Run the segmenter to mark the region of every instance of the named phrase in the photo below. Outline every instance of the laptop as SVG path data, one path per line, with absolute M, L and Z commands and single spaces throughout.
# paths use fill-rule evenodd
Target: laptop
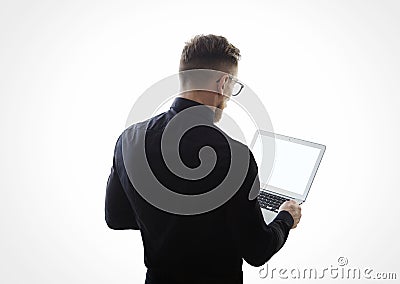
M 265 222 L 269 224 L 275 217 L 281 204 L 288 200 L 293 199 L 301 205 L 306 199 L 326 148 L 324 145 L 263 130 L 257 130 L 252 140 L 250 147 L 258 166 L 258 173 L 261 187 L 259 192 L 258 199 Z

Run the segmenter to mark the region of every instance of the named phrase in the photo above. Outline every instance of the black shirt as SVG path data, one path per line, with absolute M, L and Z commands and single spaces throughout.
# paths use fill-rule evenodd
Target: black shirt
M 251 151 L 243 144 L 229 137 L 213 123 L 214 111 L 208 107 L 188 99 L 177 97 L 169 110 L 148 120 L 135 124 L 125 129 L 118 139 L 115 148 L 112 168 L 107 184 L 105 203 L 105 219 L 109 228 L 117 230 L 129 229 L 140 230 L 144 247 L 144 262 L 147 268 L 146 283 L 242 283 L 242 259 L 254 266 L 261 266 L 271 258 L 285 243 L 294 220 L 287 211 L 281 211 L 268 226 L 264 221 L 257 198 L 253 199 L 249 198 L 250 190 L 255 187 L 259 190 L 258 168 Z M 173 192 L 190 195 L 206 193 L 220 184 L 225 178 L 232 163 L 229 144 L 249 152 L 249 167 L 243 182 L 238 185 L 239 190 L 227 201 L 220 206 L 210 211 L 193 215 L 183 215 L 164 211 L 146 201 L 133 185 L 129 177 L 146 185 L 145 175 L 140 174 L 143 162 L 137 157 L 129 157 L 123 151 L 123 135 L 133 137 L 124 147 L 129 147 L 130 153 L 137 153 L 145 148 L 146 158 L 151 171 L 159 182 Z M 183 163 L 190 168 L 197 168 L 200 164 L 199 151 L 205 146 L 212 147 L 216 154 L 216 164 L 208 175 L 199 179 L 186 179 L 171 172 L 164 160 L 161 149 L 161 137 L 168 124 L 179 112 L 194 106 L 205 106 L 189 120 L 196 125 L 183 135 L 178 145 L 170 145 L 172 150 L 179 145 L 179 155 Z M 134 176 L 127 174 L 127 158 L 132 165 L 137 165 Z M 138 137 L 145 137 L 144 144 L 140 143 Z M 174 124 L 174 128 L 179 129 L 179 122 Z

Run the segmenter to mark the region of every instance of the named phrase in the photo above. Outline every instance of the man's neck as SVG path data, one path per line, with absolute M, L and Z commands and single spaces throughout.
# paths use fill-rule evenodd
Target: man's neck
M 214 112 L 216 105 L 217 107 L 218 102 L 216 99 L 216 95 L 210 92 L 204 91 L 190 91 L 186 92 L 180 93 L 180 97 L 194 101 L 206 105 L 212 109 Z

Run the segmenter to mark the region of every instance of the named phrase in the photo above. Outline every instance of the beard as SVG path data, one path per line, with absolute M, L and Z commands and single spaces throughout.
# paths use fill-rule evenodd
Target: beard
M 222 116 L 223 110 L 226 106 L 226 101 L 225 99 L 215 108 L 214 117 L 214 123 L 219 122 Z

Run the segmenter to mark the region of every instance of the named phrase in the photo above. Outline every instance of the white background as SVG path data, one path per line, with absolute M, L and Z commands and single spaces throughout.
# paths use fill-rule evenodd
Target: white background
M 400 3 L 396 1 L 160 1 L 14 1 L 1 0 L 0 5 L 0 114 L 1 132 L 0 271 L 0 282 L 8 283 L 144 283 L 145 271 L 140 233 L 136 231 L 115 231 L 108 229 L 104 220 L 105 185 L 110 171 L 114 146 L 117 138 L 124 128 L 127 115 L 136 98 L 154 82 L 177 72 L 180 53 L 185 42 L 195 35 L 211 33 L 223 35 L 241 50 L 239 77 L 259 95 L 267 108 L 276 132 L 324 144 L 327 148 L 308 199 L 303 206 L 303 217 L 298 227 L 291 232 L 286 244 L 269 262 L 269 267 L 286 268 L 324 267 L 337 266 L 338 256 L 348 257 L 348 267 L 372 268 L 376 271 L 400 273 L 398 266 L 399 244 L 399 148 Z M 274 281 L 258 278 L 258 268 L 243 265 L 245 283 L 265 283 Z

